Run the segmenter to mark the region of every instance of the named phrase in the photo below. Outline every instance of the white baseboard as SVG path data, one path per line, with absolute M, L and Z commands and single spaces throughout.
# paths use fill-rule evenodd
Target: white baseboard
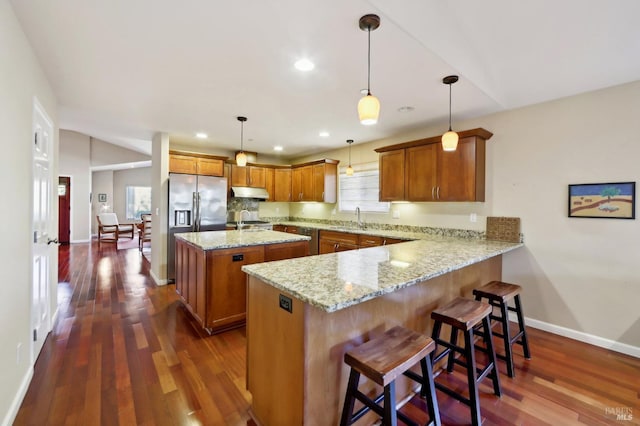
M 166 279 L 162 280 L 157 277 L 154 273 L 154 272 L 150 270 L 150 275 L 154 282 L 157 286 L 163 286 L 169 284 L 169 280 Z
M 538 329 L 562 336 L 607 349 L 635 357 L 640 359 L 640 347 L 634 346 L 575 330 L 534 319 L 525 317 L 525 322 L 526 326 Z M 517 322 L 517 318 L 514 312 L 509 312 L 509 317 L 510 321 Z
M 80 239 L 78 240 L 74 240 L 70 241 L 70 244 L 85 243 L 91 242 L 91 239 Z
M 34 372 L 33 366 L 31 366 L 27 371 L 13 400 L 5 417 L 2 422 L 2 426 L 8 426 L 12 425 L 18 412 L 32 379 Z

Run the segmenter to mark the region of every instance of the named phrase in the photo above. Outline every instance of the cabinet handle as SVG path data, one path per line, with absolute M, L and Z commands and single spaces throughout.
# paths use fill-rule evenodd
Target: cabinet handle
M 387 244 L 387 240 L 385 239 L 384 239 L 382 244 L 383 246 Z
M 435 199 L 435 187 L 432 187 L 432 199 Z
M 325 194 L 323 190 L 322 195 L 322 199 L 323 201 L 325 197 L 324 193 Z
M 436 193 L 437 194 L 437 198 L 439 201 L 440 197 L 439 195 L 440 189 L 440 188 L 438 185 Z
M 339 247 L 339 243 L 335 243 L 334 246 L 334 250 L 337 251 Z

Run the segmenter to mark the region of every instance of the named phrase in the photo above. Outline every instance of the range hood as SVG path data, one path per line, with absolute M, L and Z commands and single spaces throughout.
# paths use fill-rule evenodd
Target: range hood
M 269 197 L 269 195 L 265 188 L 243 187 L 235 187 L 235 186 L 231 188 L 232 192 L 232 196 L 238 198 L 250 198 L 254 199 L 267 200 Z

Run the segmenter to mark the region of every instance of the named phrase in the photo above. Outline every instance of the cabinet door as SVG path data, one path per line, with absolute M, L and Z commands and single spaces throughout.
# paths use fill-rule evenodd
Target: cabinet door
M 474 137 L 460 139 L 456 152 L 446 152 L 440 149 L 438 160 L 438 186 L 437 197 L 439 201 L 484 201 L 485 183 L 484 178 L 485 174 L 484 165 L 485 159 L 484 140 L 478 140 Z
M 270 167 L 265 168 L 265 188 L 269 195 L 269 199 L 266 201 L 275 201 L 275 173 L 274 169 Z
M 312 177 L 313 181 L 312 198 L 313 201 L 323 202 L 325 194 L 325 180 L 324 182 L 325 175 L 324 164 L 317 164 L 312 166 Z
M 288 202 L 292 200 L 291 193 L 292 195 L 292 186 L 291 169 L 274 169 L 274 193 L 275 191 L 274 201 Z
M 248 186 L 249 180 L 248 171 L 248 167 L 245 166 L 243 167 L 233 164 L 231 168 L 231 186 Z
M 401 201 L 406 200 L 405 195 L 405 149 L 390 151 L 381 153 L 379 157 L 380 183 L 379 201 Z
M 301 172 L 301 184 L 302 194 L 301 201 L 314 201 L 313 196 L 313 166 L 304 166 L 300 168 Z
M 407 147 L 405 155 L 405 173 L 406 179 L 405 184 L 407 201 L 432 201 L 436 200 L 437 185 L 436 186 L 437 172 L 438 151 L 442 151 L 440 144 L 430 144 L 408 148 Z
M 349 233 L 322 230 L 319 234 L 319 250 L 320 254 L 358 249 L 358 235 Z
M 221 159 L 197 158 L 197 174 L 201 175 L 218 176 L 223 176 L 224 172 L 224 163 Z
M 197 162 L 195 157 L 173 154 L 169 154 L 169 172 L 173 173 L 196 174 L 197 172 Z
M 288 259 L 306 256 L 309 254 L 309 243 L 306 241 L 298 241 L 300 242 L 295 242 L 276 244 L 271 244 L 265 245 L 265 262 Z
M 302 168 L 293 168 L 291 174 L 291 201 L 296 202 L 302 200 Z
M 383 238 L 379 236 L 359 235 L 358 238 L 358 243 L 359 247 L 363 248 L 368 247 L 372 247 L 379 246 L 383 245 Z
M 248 166 L 248 186 L 252 187 L 261 188 L 266 188 L 266 170 L 264 167 L 254 166 Z
M 214 330 L 218 330 L 233 326 L 243 322 L 246 316 L 246 274 L 240 270 L 242 266 L 264 261 L 264 245 L 255 247 L 245 247 L 234 249 L 214 250 L 207 253 L 207 297 L 208 305 L 206 327 Z
M 231 173 L 232 165 L 225 162 L 224 167 L 224 172 L 223 176 L 227 179 L 227 197 L 229 197 L 231 189 L 232 184 Z

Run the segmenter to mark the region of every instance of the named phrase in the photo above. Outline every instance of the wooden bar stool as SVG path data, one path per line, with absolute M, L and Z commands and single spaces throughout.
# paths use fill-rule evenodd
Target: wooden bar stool
M 502 327 L 502 333 L 494 332 L 493 335 L 503 339 L 505 350 L 505 355 L 497 354 L 497 357 L 506 361 L 507 367 L 507 372 L 509 377 L 515 377 L 515 372 L 513 358 L 513 343 L 519 343 L 523 348 L 524 358 L 531 359 L 520 298 L 521 286 L 499 281 L 493 281 L 473 291 L 475 299 L 479 301 L 486 298 L 491 305 L 499 308 L 501 314 L 497 315 L 492 312 L 490 319 L 501 323 Z M 508 311 L 516 312 L 518 326 L 518 332 L 513 336 L 510 335 Z M 509 300 L 514 299 L 515 307 L 509 306 Z
M 469 393 L 468 398 L 436 381 L 435 387 L 450 396 L 470 406 L 473 425 L 481 425 L 480 403 L 478 389 L 478 384 L 487 376 L 491 377 L 495 395 L 500 396 L 501 392 L 495 354 L 491 337 L 491 330 L 489 316 L 493 308 L 487 303 L 459 297 L 433 311 L 431 317 L 434 321 L 432 337 L 436 344 L 436 351 L 439 345 L 446 348 L 437 355 L 433 352 L 433 365 L 448 355 L 447 371 L 452 372 L 455 363 L 466 367 Z M 486 348 L 475 346 L 474 341 L 474 328 L 481 325 L 488 338 Z M 485 352 L 488 359 L 485 367 L 481 369 L 476 366 L 475 349 Z M 443 323 L 451 326 L 451 333 L 449 341 L 439 338 Z M 463 332 L 465 342 L 464 347 L 457 346 L 458 331 Z M 453 356 L 458 353 L 464 357 L 464 361 Z
M 402 374 L 421 384 L 421 395 L 426 396 L 430 425 L 441 425 L 434 386 L 432 367 L 430 356 L 435 347 L 434 341 L 430 338 L 402 327 L 397 326 L 385 332 L 383 336 L 369 341 L 345 353 L 344 360 L 351 368 L 341 420 L 341 426 L 350 425 L 362 417 L 368 411 L 372 410 L 382 417 L 382 425 L 397 426 L 397 417 L 410 426 L 417 424 L 402 413 L 397 411 L 395 403 L 395 379 Z M 361 374 L 384 388 L 384 392 L 373 400 L 358 390 L 358 385 Z M 420 362 L 422 375 L 417 374 L 409 370 L 412 366 Z M 366 405 L 353 414 L 355 399 Z M 383 400 L 383 406 L 378 404 Z

